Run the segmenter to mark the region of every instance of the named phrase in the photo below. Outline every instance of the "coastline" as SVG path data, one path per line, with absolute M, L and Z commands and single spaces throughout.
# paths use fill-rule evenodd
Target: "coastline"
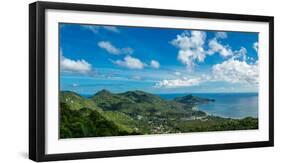
M 206 113 L 207 115 L 216 117 L 216 116 L 224 118 L 241 119 L 248 117 L 258 118 L 258 106 L 256 109 L 254 108 L 251 110 L 257 110 L 253 113 L 245 113 L 247 114 L 243 116 L 241 115 L 229 115 L 221 114 L 220 111 L 214 111 L 208 108 L 209 109 L 205 109 L 206 107 L 207 106 L 212 105 L 216 105 L 213 107 L 217 107 L 217 104 L 220 103 L 220 96 L 224 97 L 225 96 L 233 95 L 235 96 L 233 97 L 241 95 L 244 96 L 246 95 L 259 97 L 257 92 L 239 92 L 229 93 L 231 92 L 224 93 L 220 92 L 218 93 L 214 93 L 205 92 L 201 93 L 178 93 L 158 94 L 152 94 L 158 96 L 165 100 L 169 100 L 169 101 L 173 100 L 178 97 L 180 97 L 191 94 L 198 97 L 205 98 L 215 99 L 216 101 L 213 103 L 200 104 L 196 106 L 198 110 L 199 110 Z M 87 94 L 79 94 L 82 96 L 86 98 L 89 98 L 93 95 Z M 227 107 L 224 109 L 228 109 Z M 244 104 L 247 105 L 249 104 Z

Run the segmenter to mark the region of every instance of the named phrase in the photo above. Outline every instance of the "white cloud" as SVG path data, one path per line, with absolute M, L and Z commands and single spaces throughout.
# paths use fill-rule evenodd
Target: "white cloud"
M 151 67 L 156 69 L 160 68 L 160 63 L 159 62 L 155 60 L 151 60 L 150 65 Z
M 182 35 L 177 35 L 177 38 L 171 41 L 172 45 L 173 45 L 179 48 L 178 57 L 176 58 L 190 70 L 192 70 L 193 66 L 194 66 L 196 61 L 201 62 L 203 62 L 206 56 L 203 46 L 205 42 L 206 35 L 205 32 L 199 31 L 192 31 L 190 32 L 186 31 L 181 34 Z
M 257 86 L 259 82 L 259 73 L 258 62 L 254 63 L 252 62 L 248 64 L 245 60 L 249 60 L 254 59 L 247 56 L 247 49 L 243 47 L 242 46 L 239 50 L 233 51 L 232 57 L 225 61 L 219 64 L 215 64 L 212 68 L 210 73 L 204 73 L 202 74 L 198 77 L 194 77 L 188 78 L 184 77 L 183 78 L 181 73 L 176 71 L 175 74 L 179 78 L 177 79 L 167 79 L 160 81 L 157 82 L 155 86 L 158 87 L 172 88 L 177 87 L 187 87 L 199 85 L 199 84 L 207 82 L 216 82 L 221 81 L 231 83 L 243 83 L 255 86 Z
M 222 45 L 221 42 L 220 44 L 216 38 L 214 38 L 210 40 L 208 44 L 209 48 L 209 49 L 207 53 L 210 55 L 215 54 L 213 53 L 218 53 L 223 57 L 228 57 L 233 55 L 233 51 L 232 51 L 230 46 L 226 45 Z
M 99 43 L 98 41 L 98 45 L 101 49 L 102 48 L 107 51 L 107 52 L 115 55 L 119 55 L 121 53 L 119 48 L 117 48 L 108 41 L 100 41 Z
M 113 45 L 111 42 L 107 41 L 100 41 L 99 43 L 98 41 L 98 46 L 103 49 L 107 51 L 108 53 L 116 55 L 122 54 L 129 55 L 133 54 L 134 50 L 132 48 L 128 47 L 123 48 L 119 48 Z
M 254 50 L 257 52 L 258 52 L 258 42 L 255 42 L 253 45 Z
M 92 69 L 91 64 L 86 61 L 82 59 L 83 60 L 72 60 L 63 56 L 62 55 L 61 62 L 61 70 L 64 72 L 68 72 L 77 73 L 86 74 L 92 71 Z
M 91 25 L 81 25 L 81 27 L 90 31 L 96 34 L 99 33 L 100 29 L 104 29 L 115 33 L 119 33 L 120 32 L 117 27 L 111 26 L 105 26 Z
M 98 33 L 100 27 L 99 26 L 91 25 L 81 25 L 81 27 L 92 32 L 96 34 Z
M 161 87 L 170 88 L 183 87 L 187 87 L 199 85 L 202 82 L 200 78 L 189 78 L 191 79 L 185 78 L 181 78 L 183 79 L 178 79 L 164 80 L 160 81 L 157 83 L 156 83 L 155 87 Z
M 146 64 L 142 63 L 139 59 L 129 56 L 127 56 L 123 59 L 125 60 L 120 60 L 114 61 L 114 63 L 120 66 L 125 67 L 131 69 L 143 69 L 145 65 Z
M 216 32 L 215 37 L 218 38 L 224 39 L 227 38 L 227 33 L 225 32 Z
M 212 79 L 218 81 L 224 81 L 232 83 L 246 83 L 254 85 L 258 84 L 259 73 L 258 70 L 258 64 L 254 64 L 252 65 L 248 64 L 244 61 L 240 61 L 232 59 L 230 59 L 228 60 L 223 62 L 219 64 L 214 65 L 212 68 Z
M 104 29 L 117 33 L 119 33 L 120 32 L 117 27 L 111 26 L 103 26 Z
M 184 77 L 182 77 L 182 74 L 178 72 L 175 72 L 175 75 L 179 77 L 176 79 L 167 79 L 159 81 L 155 84 L 155 87 L 173 88 L 180 87 L 188 87 L 200 85 L 200 84 L 208 82 L 219 82 L 219 81 L 231 83 L 237 83 L 248 84 L 253 86 L 257 86 L 259 82 L 259 70 L 258 63 L 250 64 L 249 64 L 245 61 L 235 60 L 231 58 L 219 64 L 214 65 L 211 70 L 213 70 L 209 73 L 204 73 L 199 76 L 189 77 L 190 78 Z M 244 51 L 243 47 L 242 50 L 238 50 L 240 51 Z
M 241 59 L 242 61 L 246 61 L 247 57 L 247 49 L 243 47 L 241 47 L 240 50 L 238 50 L 234 51 L 234 57 L 233 55 L 232 59 Z
M 177 35 L 177 38 L 171 41 L 172 45 L 173 45 L 179 48 L 177 59 L 189 69 L 187 70 L 192 70 L 196 62 L 204 62 L 205 58 L 209 55 L 213 55 L 213 54 L 217 53 L 224 58 L 240 59 L 241 60 L 246 61 L 247 57 L 246 55 L 247 51 L 247 49 L 243 47 L 242 47 L 238 50 L 232 50 L 232 48 L 228 45 L 223 45 L 220 41 L 220 39 L 224 39 L 228 37 L 226 32 L 217 32 L 215 33 L 215 37 L 208 41 L 208 47 L 205 51 L 204 47 L 205 43 L 207 43 L 205 39 L 206 39 L 206 34 L 205 32 L 197 31 L 192 31 L 190 32 L 186 31 L 181 34 L 182 35 Z M 252 46 L 256 49 L 257 45 Z

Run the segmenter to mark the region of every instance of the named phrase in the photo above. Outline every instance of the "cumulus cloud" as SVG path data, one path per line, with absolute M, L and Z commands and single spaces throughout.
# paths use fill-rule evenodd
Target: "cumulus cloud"
M 203 62 L 206 56 L 203 46 L 205 42 L 206 35 L 205 32 L 199 31 L 192 31 L 190 32 L 186 31 L 181 34 L 182 35 L 177 35 L 177 38 L 171 41 L 171 44 L 178 48 L 179 48 L 178 55 L 177 59 L 183 64 L 191 71 L 194 66 L 196 61 L 199 62 Z
M 172 45 L 173 45 L 179 48 L 177 59 L 189 69 L 187 70 L 192 70 L 196 62 L 204 62 L 205 58 L 209 55 L 212 55 L 216 53 L 225 58 L 231 58 L 229 57 L 238 58 L 242 58 L 242 60 L 246 60 L 246 54 L 247 50 L 243 47 L 242 46 L 240 50 L 232 50 L 232 48 L 228 45 L 223 45 L 220 40 L 222 39 L 226 39 L 228 37 L 226 32 L 217 32 L 215 33 L 215 37 L 209 40 L 208 43 L 206 40 L 206 33 L 201 31 L 192 31 L 190 32 L 186 31 L 181 34 L 176 36 L 178 37 L 177 38 L 171 41 Z M 204 47 L 206 43 L 207 43 L 208 48 L 204 49 Z
M 156 69 L 160 68 L 160 63 L 159 62 L 155 60 L 151 60 L 150 65 L 151 67 Z
M 86 61 L 82 59 L 83 60 L 74 60 L 67 58 L 63 56 L 62 55 L 60 66 L 61 64 L 61 69 L 63 72 L 67 72 L 76 73 L 86 74 L 92 71 L 92 67 L 91 64 Z
M 98 46 L 103 49 L 107 51 L 107 52 L 111 54 L 118 55 L 121 53 L 120 49 L 111 44 L 109 41 L 100 41 L 99 43 L 98 41 Z
M 222 45 L 221 42 L 220 44 L 216 38 L 214 38 L 210 40 L 208 44 L 209 48 L 208 52 L 206 52 L 210 55 L 213 55 L 214 53 L 218 53 L 223 57 L 228 57 L 233 55 L 233 52 L 230 46 L 226 45 Z
M 227 38 L 227 33 L 225 32 L 216 32 L 215 37 L 218 38 L 224 39 Z
M 173 45 L 179 48 L 177 59 L 182 63 L 186 65 L 188 69 L 192 68 L 196 62 L 203 62 L 208 55 L 212 55 L 216 53 L 223 57 L 226 60 L 221 63 L 213 65 L 210 73 L 202 74 L 198 77 L 189 78 L 183 77 L 181 73 L 177 72 L 174 73 L 177 79 L 166 79 L 159 81 L 154 85 L 157 87 L 164 87 L 168 88 L 179 87 L 189 87 L 198 85 L 207 82 L 216 82 L 221 81 L 231 83 L 243 83 L 252 85 L 256 86 L 259 82 L 259 71 L 258 62 L 252 62 L 253 58 L 247 56 L 247 50 L 244 46 L 237 50 L 233 50 L 229 45 L 223 45 L 220 41 L 220 39 L 224 39 L 228 37 L 226 32 L 217 32 L 214 38 L 210 39 L 209 42 L 205 41 L 205 32 L 193 31 L 191 32 L 185 32 L 182 34 L 177 36 L 177 38 L 171 41 L 172 45 Z M 257 42 L 253 46 L 254 49 L 257 50 Z M 208 48 L 207 49 L 205 43 L 207 43 Z M 205 51 L 204 46 L 206 49 Z
M 178 79 L 164 80 L 160 81 L 157 83 L 156 83 L 155 87 L 162 87 L 169 88 L 184 87 L 188 87 L 198 85 L 202 82 L 200 78 L 181 78 L 183 79 Z
M 229 59 L 213 66 L 210 73 L 202 74 L 200 76 L 187 78 L 188 77 L 182 77 L 182 73 L 175 72 L 175 75 L 179 78 L 175 79 L 167 79 L 159 81 L 155 84 L 155 87 L 173 88 L 180 87 L 190 87 L 199 85 L 203 83 L 210 82 L 217 82 L 219 81 L 231 83 L 238 83 L 247 84 L 255 86 L 257 86 L 259 82 L 259 70 L 258 63 L 253 64 L 249 64 L 245 61 L 236 60 L 232 58 Z
M 214 65 L 212 68 L 212 76 L 213 80 L 220 81 L 224 81 L 232 83 L 246 83 L 254 85 L 258 84 L 259 73 L 258 68 L 258 64 L 254 64 L 252 65 L 248 64 L 244 61 L 234 60 L 235 59 L 230 59 L 228 60 L 223 62 L 219 64 Z
M 137 58 L 131 57 L 132 56 L 127 56 L 123 59 L 125 60 L 120 60 L 114 61 L 114 63 L 120 66 L 125 67 L 131 69 L 143 69 L 145 65 L 145 64 L 141 62 L 142 61 Z
M 241 47 L 240 50 L 238 50 L 234 51 L 234 57 L 233 55 L 232 59 L 239 59 L 243 61 L 246 61 L 247 57 L 247 49 L 243 47 Z

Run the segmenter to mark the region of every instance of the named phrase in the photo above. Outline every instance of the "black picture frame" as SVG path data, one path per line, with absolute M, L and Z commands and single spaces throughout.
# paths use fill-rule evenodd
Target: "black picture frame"
M 274 114 L 273 110 L 274 100 L 274 18 L 269 16 L 244 15 L 203 12 L 185 11 L 159 9 L 112 6 L 95 5 L 66 3 L 46 2 L 35 2 L 29 5 L 29 159 L 36 161 L 50 161 L 61 160 L 80 159 L 93 158 L 108 157 L 125 156 L 140 155 L 183 152 L 215 150 L 258 147 L 266 147 L 274 145 Z M 201 18 L 227 20 L 237 20 L 246 21 L 265 22 L 269 22 L 269 98 L 269 134 L 269 141 L 224 144 L 202 145 L 189 146 L 167 147 L 143 149 L 106 151 L 75 153 L 53 154 L 45 154 L 45 78 L 45 15 L 47 9 L 78 11 L 88 11 L 131 14 L 154 15 L 184 17 Z

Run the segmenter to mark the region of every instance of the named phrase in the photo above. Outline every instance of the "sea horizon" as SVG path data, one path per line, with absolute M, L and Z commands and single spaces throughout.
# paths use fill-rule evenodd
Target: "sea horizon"
M 130 91 L 141 91 L 146 92 L 151 94 L 160 96 L 160 97 L 167 95 L 187 95 L 191 94 L 195 95 L 202 94 L 258 94 L 258 92 L 193 92 L 177 93 L 152 93 L 147 91 L 141 90 L 137 90 L 137 89 L 135 90 L 131 90 L 119 92 L 113 92 L 112 90 L 112 93 L 116 94 L 121 93 L 127 92 Z M 89 93 L 80 93 L 73 90 L 59 90 L 62 91 L 71 91 L 76 93 L 82 96 L 87 98 L 92 96 L 99 92 L 99 91 L 96 92 L 91 94 Z M 111 92 L 110 90 L 109 91 Z

